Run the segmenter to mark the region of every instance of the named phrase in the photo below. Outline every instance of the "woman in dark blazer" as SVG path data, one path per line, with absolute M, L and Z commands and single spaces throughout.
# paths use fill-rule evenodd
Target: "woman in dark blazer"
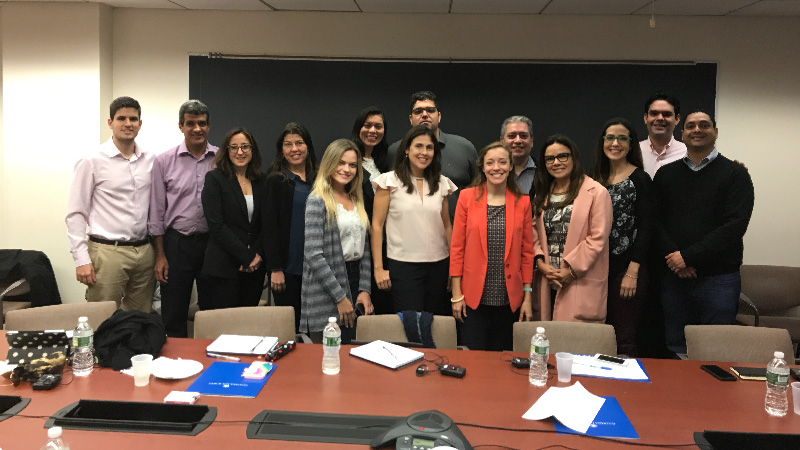
M 227 133 L 215 158 L 215 169 L 207 173 L 201 197 L 204 212 L 209 228 L 210 236 L 205 255 L 202 274 L 210 279 L 209 288 L 197 298 L 201 310 L 241 306 L 257 306 L 263 289 L 265 271 L 262 263 L 261 206 L 265 192 L 264 179 L 260 173 L 261 159 L 255 139 L 245 128 L 235 128 Z
M 295 328 L 298 329 L 301 312 L 301 294 L 306 200 L 312 188 L 316 176 L 317 166 L 313 142 L 307 129 L 298 123 L 290 122 L 283 129 L 276 142 L 276 154 L 268 172 L 263 212 L 263 239 L 266 271 L 270 278 L 270 286 L 277 306 L 293 306 L 295 312 Z
M 480 172 L 470 187 L 464 190 L 459 197 L 454 221 L 450 257 L 450 270 L 452 290 L 452 311 L 455 318 L 462 323 L 459 327 L 461 343 L 472 349 L 501 351 L 512 348 L 512 327 L 517 318 L 521 321 L 530 320 L 532 315 L 533 245 L 533 224 L 529 197 L 522 194 L 517 184 L 510 149 L 498 141 L 481 149 L 478 161 Z

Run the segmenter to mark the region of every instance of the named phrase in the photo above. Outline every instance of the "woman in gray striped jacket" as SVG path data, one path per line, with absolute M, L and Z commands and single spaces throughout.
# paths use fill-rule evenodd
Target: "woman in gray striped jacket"
M 323 330 L 329 317 L 337 317 L 342 330 L 342 343 L 348 343 L 355 335 L 355 318 L 357 309 L 360 313 L 371 314 L 373 309 L 370 296 L 371 280 L 371 259 L 368 234 L 369 225 L 363 202 L 361 157 L 354 142 L 346 139 L 339 139 L 330 144 L 324 153 L 314 185 L 306 203 L 305 224 L 305 233 L 300 331 L 308 333 L 314 342 L 321 342 Z

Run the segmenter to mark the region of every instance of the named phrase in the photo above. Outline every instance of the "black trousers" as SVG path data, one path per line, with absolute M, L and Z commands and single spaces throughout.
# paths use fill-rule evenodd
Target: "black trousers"
M 477 309 L 466 308 L 466 316 L 463 322 L 458 324 L 458 329 L 461 345 L 465 345 L 471 350 L 480 350 L 503 351 L 513 349 L 513 325 L 518 315 L 508 305 L 492 306 L 480 304 Z
M 448 298 L 447 284 L 449 273 L 449 258 L 436 262 L 422 262 L 418 263 L 404 262 L 388 259 L 388 265 L 392 287 L 391 294 L 395 313 L 406 310 L 421 311 L 426 311 L 436 315 L 450 315 L 452 312 Z
M 208 234 L 184 235 L 174 229 L 168 228 L 163 237 L 164 249 L 168 264 L 168 283 L 160 283 L 161 301 L 161 315 L 168 337 L 188 337 L 187 328 L 188 312 L 194 283 L 197 282 L 198 295 L 206 290 L 209 282 L 206 276 L 202 275 L 201 271 L 208 238 Z
M 208 310 L 234 307 L 257 306 L 260 300 L 266 273 L 263 267 L 253 273 L 239 272 L 235 278 L 227 278 L 211 276 L 207 276 L 209 282 L 209 286 L 204 293 L 198 295 L 198 305 L 201 310 Z
M 295 314 L 295 333 L 297 333 L 299 329 L 300 316 L 301 312 L 301 298 L 302 276 L 291 274 L 284 272 L 285 288 L 283 292 L 278 292 L 272 291 L 276 306 L 290 306 L 294 308 Z

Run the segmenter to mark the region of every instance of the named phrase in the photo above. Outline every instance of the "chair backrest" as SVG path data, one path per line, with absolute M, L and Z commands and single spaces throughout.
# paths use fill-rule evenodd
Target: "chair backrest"
M 687 346 L 687 358 L 691 360 L 756 363 L 766 365 L 773 357 L 774 351 L 782 351 L 790 365 L 794 362 L 793 358 L 794 352 L 790 334 L 786 329 L 732 325 L 686 325 L 685 334 Z
M 549 321 L 535 321 L 533 322 L 515 322 L 513 326 L 513 351 L 518 352 L 530 352 L 531 339 L 539 326 L 543 327 L 550 343 L 550 353 L 565 352 L 580 354 L 593 354 L 600 353 L 610 355 L 617 355 L 617 346 L 615 332 L 613 326 L 606 324 L 575 322 Z
M 772 312 L 781 312 L 785 310 L 800 306 L 800 267 L 760 265 L 742 265 L 740 269 L 742 283 L 741 291 L 749 297 L 759 310 L 762 315 Z
M 294 319 L 294 308 L 290 306 L 252 306 L 200 311 L 195 314 L 194 321 L 194 338 L 205 339 L 215 339 L 222 334 L 229 334 L 267 336 L 276 336 L 280 342 L 284 342 L 296 339 Z
M 397 314 L 387 314 L 383 315 L 366 315 L 358 318 L 356 330 L 356 341 L 366 341 L 381 340 L 396 343 L 407 343 L 408 341 L 402 322 Z M 434 343 L 439 349 L 457 349 L 457 343 L 456 326 L 454 317 L 436 315 L 433 320 L 431 332 Z
M 118 309 L 115 301 L 103 301 L 101 302 L 81 302 L 35 307 L 11 311 L 6 314 L 4 328 L 8 331 L 33 330 L 52 330 L 56 329 L 73 330 L 77 324 L 79 317 L 86 316 L 91 327 L 95 330 Z

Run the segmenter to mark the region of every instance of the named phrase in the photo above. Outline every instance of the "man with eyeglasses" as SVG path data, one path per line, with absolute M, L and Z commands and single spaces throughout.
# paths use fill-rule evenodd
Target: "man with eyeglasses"
M 525 116 L 519 115 L 508 117 L 502 124 L 500 140 L 504 144 L 511 150 L 515 173 L 517 177 L 517 182 L 522 192 L 532 198 L 533 196 L 533 180 L 536 167 L 534 160 L 530 155 L 533 146 L 532 121 Z
M 657 224 L 659 251 L 669 270 L 665 271 L 661 286 L 661 297 L 665 320 L 667 347 L 677 353 L 686 353 L 684 326 L 690 324 L 734 324 L 741 287 L 740 267 L 743 257 L 743 237 L 747 229 L 754 207 L 754 187 L 747 169 L 719 153 L 715 147 L 718 131 L 715 121 L 708 113 L 698 110 L 687 115 L 682 135 L 688 151 L 686 156 L 661 168 L 653 182 L 659 209 Z
M 148 238 L 147 221 L 151 184 L 151 172 L 154 156 L 142 150 L 135 140 L 142 125 L 140 103 L 131 97 L 120 97 L 111 102 L 108 125 L 112 132 L 111 138 L 100 146 L 100 151 L 77 162 L 74 168 L 74 176 L 68 199 L 66 222 L 72 255 L 76 266 L 76 279 L 87 286 L 86 299 L 91 302 L 113 300 L 124 310 L 150 311 L 155 287 L 153 272 L 155 260 L 154 252 Z
M 686 154 L 686 146 L 682 142 L 675 140 L 673 133 L 676 126 L 680 121 L 680 103 L 678 99 L 666 92 L 656 92 L 646 100 L 644 112 L 644 119 L 648 132 L 648 138 L 640 142 L 644 169 L 652 179 L 661 167 L 671 162 L 683 158 Z
M 442 174 L 450 179 L 459 188 L 458 192 L 448 197 L 450 218 L 453 220 L 460 190 L 469 185 L 476 173 L 477 152 L 474 145 L 468 140 L 458 135 L 446 134 L 439 129 L 441 114 L 438 108 L 435 94 L 429 91 L 420 91 L 412 94 L 410 101 L 411 112 L 409 118 L 411 126 L 425 125 L 434 131 L 438 138 L 442 152 L 441 162 L 442 166 Z M 389 146 L 388 155 L 389 161 L 394 162 L 401 139 Z
M 200 198 L 207 172 L 212 169 L 214 157 L 219 148 L 210 144 L 207 139 L 210 128 L 210 112 L 205 104 L 197 100 L 189 100 L 181 105 L 179 112 L 179 128 L 185 139 L 178 145 L 157 156 L 153 165 L 148 228 L 156 252 L 155 277 L 160 284 L 162 318 L 168 337 L 188 337 L 187 320 L 193 286 L 196 281 L 198 293 L 205 290 L 207 281 L 201 274 L 202 265 L 209 234 Z

